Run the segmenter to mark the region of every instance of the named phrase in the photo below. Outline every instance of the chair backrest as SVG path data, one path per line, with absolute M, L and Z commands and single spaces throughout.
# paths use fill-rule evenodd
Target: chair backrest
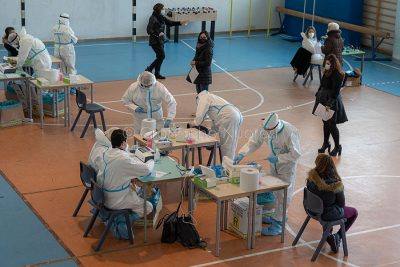
M 81 90 L 77 90 L 76 93 L 76 100 L 77 106 L 81 109 L 85 109 L 87 101 L 86 96 Z
M 91 182 L 92 178 L 96 182 L 97 174 L 96 172 L 91 166 L 87 165 L 81 161 L 80 164 L 80 177 L 83 184 L 86 188 L 90 188 L 91 186 Z
M 101 209 L 104 207 L 105 199 L 104 192 L 102 188 L 93 180 L 91 182 L 92 185 L 91 196 L 93 202 L 96 206 L 97 208 Z
M 322 199 L 318 196 L 310 191 L 309 191 L 305 186 L 304 191 L 303 205 L 306 212 L 309 216 L 319 221 L 321 220 L 321 216 L 323 212 L 324 208 Z

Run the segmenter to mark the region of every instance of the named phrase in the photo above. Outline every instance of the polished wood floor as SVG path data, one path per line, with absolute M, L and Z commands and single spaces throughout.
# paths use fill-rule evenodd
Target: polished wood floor
M 348 87 L 343 90 L 343 98 L 349 121 L 339 126 L 343 151 L 341 157 L 335 159 L 339 171 L 344 179 L 346 199 L 346 205 L 358 208 L 359 218 L 348 233 L 349 256 L 344 258 L 342 250 L 337 254 L 332 254 L 326 246 L 316 262 L 311 264 L 310 259 L 321 233 L 319 225 L 313 222 L 305 231 L 302 242 L 295 248 L 291 247 L 291 243 L 305 217 L 302 205 L 302 188 L 305 184 L 306 172 L 313 167 L 318 148 L 322 143 L 322 122 L 311 111 L 318 82 L 303 88 L 301 79 L 296 83 L 292 82 L 291 70 L 284 68 L 235 72 L 231 76 L 224 73 L 215 74 L 210 90 L 238 106 L 245 116 L 240 145 L 244 143 L 251 132 L 270 111 L 278 111 L 280 117 L 296 126 L 300 130 L 302 155 L 299 161 L 296 180 L 296 193 L 290 208 L 286 242 L 281 245 L 279 237 L 265 237 L 257 238 L 255 250 L 246 250 L 245 242 L 225 232 L 221 234 L 221 254 L 220 258 L 214 257 L 216 205 L 212 202 L 202 201 L 198 204 L 195 214 L 199 233 L 208 243 L 207 249 L 187 249 L 178 243 L 169 245 L 159 243 L 161 230 L 156 231 L 149 228 L 149 243 L 143 244 L 143 228 L 134 227 L 135 243 L 132 247 L 125 241 L 118 240 L 109 235 L 100 253 L 94 253 L 93 248 L 104 226 L 97 222 L 89 238 L 82 238 L 83 230 L 90 219 L 89 206 L 86 202 L 77 217 L 70 217 L 83 191 L 79 176 L 79 161 L 86 161 L 94 140 L 92 127 L 83 139 L 79 138 L 86 116 L 82 117 L 74 133 L 63 127 L 63 119 L 46 118 L 46 125 L 43 130 L 35 123 L 0 130 L 0 168 L 15 187 L 55 234 L 77 263 L 83 266 L 192 266 L 312 266 L 400 266 L 400 218 L 399 214 L 400 204 L 400 172 L 398 168 L 400 144 L 400 98 L 366 87 Z M 123 93 L 132 81 L 116 81 L 95 84 L 95 101 L 102 103 L 109 108 L 105 114 L 107 124 L 129 128 L 133 120 L 119 101 Z M 194 88 L 181 77 L 169 77 L 164 83 L 175 96 L 178 103 L 177 121 L 184 123 L 190 120 L 195 106 Z M 162 188 L 166 211 L 175 209 L 178 198 L 179 182 Z M 268 169 L 265 159 L 270 149 L 266 145 L 245 160 L 260 162 Z M 73 106 L 72 120 L 77 113 Z M 74 96 L 70 102 L 74 106 Z

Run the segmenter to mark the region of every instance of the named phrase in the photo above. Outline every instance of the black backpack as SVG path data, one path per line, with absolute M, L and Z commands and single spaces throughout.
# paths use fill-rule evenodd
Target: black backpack
M 179 239 L 183 246 L 190 248 L 194 248 L 201 247 L 203 248 L 206 247 L 206 242 L 201 240 L 200 236 L 193 223 L 192 216 L 190 215 L 186 216 L 184 215 L 180 217 L 178 217 L 178 221 L 177 225 L 178 235 Z
M 170 214 L 166 214 L 163 218 L 160 219 L 156 227 L 157 230 L 161 225 L 163 222 L 163 229 L 161 238 L 161 242 L 164 243 L 173 243 L 177 240 L 178 236 L 177 223 L 178 225 L 178 218 L 179 210 L 181 205 L 181 201 L 178 206 L 177 210 Z

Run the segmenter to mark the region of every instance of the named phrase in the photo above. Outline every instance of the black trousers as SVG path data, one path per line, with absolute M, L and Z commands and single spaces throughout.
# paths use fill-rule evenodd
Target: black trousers
M 157 44 L 155 45 L 151 45 L 151 46 L 154 51 L 156 55 L 156 58 L 147 69 L 147 71 L 148 69 L 151 73 L 154 68 L 155 70 L 155 74 L 157 75 L 161 74 L 160 73 L 161 66 L 165 58 L 164 44 Z
M 332 139 L 333 137 L 335 147 L 338 147 L 340 143 L 339 140 L 339 131 L 336 123 L 334 119 L 331 119 L 327 121 L 323 121 L 324 142 L 324 144 L 328 144 L 330 135 L 332 135 Z

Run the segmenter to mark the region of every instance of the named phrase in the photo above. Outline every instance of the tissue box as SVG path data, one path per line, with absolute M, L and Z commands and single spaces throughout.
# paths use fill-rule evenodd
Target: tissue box
M 38 80 L 37 81 L 39 85 L 43 85 L 43 86 L 47 85 L 51 84 L 50 83 L 47 79 L 40 77 L 36 79 Z
M 233 232 L 233 233 L 241 238 L 245 239 L 247 238 L 248 222 L 248 211 L 249 199 L 246 197 L 240 198 L 230 203 L 230 211 L 228 217 L 228 226 L 229 230 Z M 256 205 L 255 220 L 255 228 L 256 236 L 261 236 L 262 221 L 262 217 L 263 207 L 260 205 Z
M 347 79 L 345 85 L 345 86 L 354 87 L 360 86 L 361 83 L 360 76 L 358 77 L 347 77 Z
M 66 84 L 71 84 L 71 81 L 69 77 L 63 77 L 63 82 Z
M 198 177 L 194 177 L 192 181 L 193 181 L 193 183 L 202 188 L 211 188 L 216 186 L 217 182 L 218 181 L 214 178 L 208 178 Z

